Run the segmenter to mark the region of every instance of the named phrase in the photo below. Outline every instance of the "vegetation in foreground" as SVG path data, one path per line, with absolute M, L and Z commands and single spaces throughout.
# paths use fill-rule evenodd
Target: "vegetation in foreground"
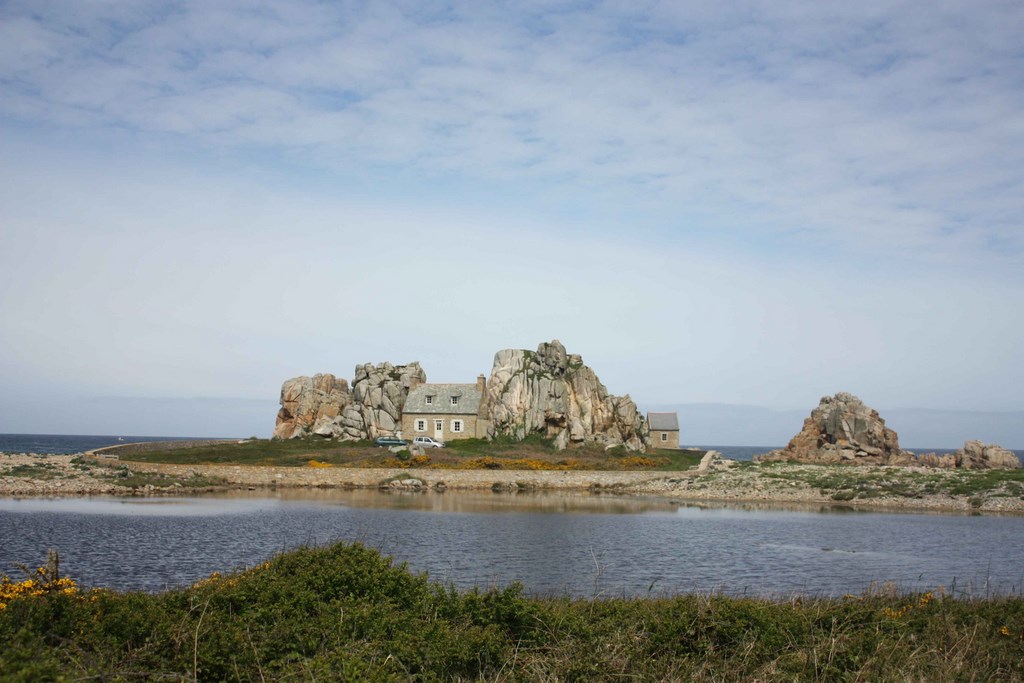
M 483 680 L 493 681 L 748 680 L 771 681 L 1024 681 L 1024 598 L 965 600 L 926 594 L 885 594 L 776 601 L 708 595 L 639 599 L 531 599 L 517 585 L 486 591 L 459 591 L 430 582 L 360 545 L 340 545 L 291 551 L 255 568 L 224 575 L 215 574 L 190 587 L 156 594 L 80 589 L 57 572 L 55 561 L 25 581 L 3 580 L 0 593 L 0 681 L 105 680 L 276 681 L 336 680 L 383 681 Z
M 185 464 L 219 464 L 276 466 L 389 467 L 416 467 L 440 469 L 629 470 L 680 471 L 698 463 L 705 451 L 675 450 L 656 450 L 646 454 L 635 454 L 618 447 L 607 451 L 597 444 L 560 451 L 555 449 L 550 440 L 532 436 L 523 441 L 501 438 L 490 441 L 482 439 L 451 440 L 445 449 L 428 449 L 424 455 L 396 454 L 365 441 L 339 441 L 317 437 L 299 439 L 273 440 L 254 439 L 164 450 L 119 450 L 122 458 L 131 461 Z

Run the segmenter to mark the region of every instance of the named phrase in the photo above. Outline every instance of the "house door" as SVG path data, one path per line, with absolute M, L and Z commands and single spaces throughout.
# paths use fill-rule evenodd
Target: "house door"
M 443 420 L 438 419 L 434 421 L 434 438 L 439 440 L 443 440 Z

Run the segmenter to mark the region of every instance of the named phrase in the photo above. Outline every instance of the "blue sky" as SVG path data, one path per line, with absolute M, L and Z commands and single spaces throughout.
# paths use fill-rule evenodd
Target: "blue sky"
M 1021 411 L 1024 251 L 1024 6 L 1017 2 L 534 3 L 116 2 L 60 3 L 35 1 L 0 4 L 0 378 L 4 387 L 0 431 L 138 432 L 138 423 L 188 434 L 187 423 L 159 420 L 169 400 L 222 405 L 230 434 L 269 433 L 273 415 L 257 425 L 252 408 L 231 412 L 231 399 L 274 401 L 283 378 L 328 370 L 349 378 L 356 363 L 420 360 L 432 381 L 459 381 L 488 371 L 494 351 L 558 338 L 595 368 L 613 393 L 630 393 L 643 406 L 724 403 L 810 411 L 821 395 L 850 390 L 876 408 L 1000 412 Z

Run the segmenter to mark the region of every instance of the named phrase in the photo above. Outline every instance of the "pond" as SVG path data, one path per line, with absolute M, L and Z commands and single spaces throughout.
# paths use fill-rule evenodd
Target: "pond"
M 709 592 L 779 596 L 856 594 L 889 581 L 903 591 L 945 588 L 961 595 L 1020 594 L 1024 570 L 1024 517 L 862 512 L 840 507 L 797 509 L 697 506 L 662 500 L 579 494 L 391 493 L 364 491 L 303 491 L 186 498 L 116 498 L 0 499 L 0 571 L 17 577 L 13 564 L 42 565 L 49 547 L 60 551 L 63 571 L 87 587 L 157 590 L 190 583 L 213 572 L 254 565 L 274 554 L 304 544 L 357 541 L 381 550 L 414 570 L 460 587 L 488 587 L 520 581 L 529 594 L 614 597 Z

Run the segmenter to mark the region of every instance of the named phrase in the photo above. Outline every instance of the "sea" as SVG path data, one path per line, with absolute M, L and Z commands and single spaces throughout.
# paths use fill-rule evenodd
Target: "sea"
M 74 454 L 109 446 L 127 443 L 189 440 L 216 438 L 217 437 L 179 437 L 157 436 L 119 435 L 0 434 L 0 453 L 30 453 L 51 455 L 58 454 Z

